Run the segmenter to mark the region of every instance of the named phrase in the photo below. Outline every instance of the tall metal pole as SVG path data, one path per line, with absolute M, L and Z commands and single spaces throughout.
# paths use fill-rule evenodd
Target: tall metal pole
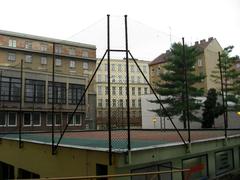
M 224 64 L 224 68 L 225 82 L 225 108 L 226 112 L 225 110 L 226 122 L 226 128 L 228 128 L 228 108 L 227 99 L 228 89 L 227 91 L 228 85 L 227 86 L 228 81 L 226 73 L 227 75 L 227 61 L 226 63 L 227 59 L 225 59 Z
M 21 63 L 20 74 L 20 86 L 21 84 L 20 89 L 20 102 L 19 107 L 20 105 L 19 110 L 19 148 L 22 148 L 22 112 L 23 96 L 23 59 L 21 59 Z
M 127 88 L 127 92 L 126 90 L 127 96 L 127 126 L 128 142 L 128 149 L 130 152 L 131 147 L 130 140 L 130 104 L 129 87 L 129 67 L 128 50 L 128 39 L 127 22 L 127 15 L 125 15 L 125 32 L 126 54 L 126 74 Z
M 112 165 L 112 144 L 111 139 L 112 141 L 111 134 L 111 94 L 110 79 L 111 81 L 110 76 L 110 16 L 108 13 L 107 18 L 107 46 L 108 56 L 107 61 L 108 66 L 106 67 L 108 67 L 107 72 L 108 70 L 108 126 L 109 142 L 109 164 Z
M 223 81 L 222 70 L 221 57 L 220 52 L 218 52 L 219 62 L 220 75 L 221 83 L 222 98 L 223 110 L 224 108 L 224 115 L 223 113 L 224 117 L 224 127 L 225 139 L 227 136 L 227 130 L 226 126 L 227 122 L 226 113 L 225 101 L 224 94 Z
M 189 143 L 191 143 L 191 139 L 190 126 L 190 121 L 189 106 L 189 99 L 188 84 L 187 70 L 187 66 L 185 54 L 185 47 L 184 38 L 182 38 L 183 50 L 183 56 L 184 70 L 185 86 L 185 99 L 186 107 L 185 105 L 186 109 L 185 112 L 187 113 L 187 117 L 188 131 L 188 139 Z
M 55 150 L 54 132 L 54 114 L 55 108 L 54 110 L 55 102 L 55 43 L 53 43 L 53 49 L 52 64 L 52 155 L 54 155 L 56 153 Z

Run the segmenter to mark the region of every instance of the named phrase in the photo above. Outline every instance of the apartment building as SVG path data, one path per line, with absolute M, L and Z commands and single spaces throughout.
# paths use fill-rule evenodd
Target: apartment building
M 127 127 L 127 97 L 126 92 L 127 88 L 126 83 L 126 63 L 125 59 L 110 59 L 110 67 L 111 93 L 110 91 L 111 99 L 111 122 L 113 128 L 122 128 Z M 130 58 L 129 63 L 129 77 L 130 111 L 130 123 L 132 127 L 141 127 L 141 95 L 150 93 L 150 89 L 147 83 L 134 62 Z M 108 60 L 104 59 L 97 73 L 97 80 L 96 84 L 97 92 L 97 129 L 106 129 L 108 120 L 108 88 L 107 81 L 108 83 L 107 65 L 107 61 Z M 149 81 L 149 76 L 148 61 L 138 60 L 137 62 L 147 79 Z M 97 64 L 101 61 L 97 60 Z
M 198 74 L 205 74 L 206 78 L 200 83 L 199 83 L 195 85 L 199 88 L 203 88 L 205 93 L 211 88 L 220 89 L 220 84 L 217 83 L 212 80 L 211 76 L 212 72 L 217 65 L 218 61 L 218 52 L 222 52 L 222 48 L 216 38 L 211 37 L 206 40 L 204 39 L 200 41 L 196 41 L 194 45 L 202 50 L 202 52 L 198 58 L 198 59 L 195 66 L 195 72 Z M 150 81 L 153 86 L 157 85 L 154 83 L 158 82 L 161 82 L 160 75 L 160 74 L 165 72 L 164 66 L 165 62 L 167 62 L 168 58 L 167 58 L 170 52 L 166 50 L 166 53 L 164 53 L 159 56 L 149 63 L 150 75 Z
M 0 127 L 1 131 L 17 131 L 19 127 L 20 117 L 22 117 L 22 130 L 50 130 L 52 125 L 52 103 L 54 100 L 54 118 L 56 129 L 62 129 L 66 124 L 82 95 L 91 75 L 95 69 L 96 65 L 96 46 L 63 40 L 43 37 L 19 33 L 0 30 L 0 120 Z M 77 110 L 69 127 L 71 129 L 78 129 L 94 127 L 95 123 L 96 107 L 95 108 L 96 101 L 95 82 L 92 83 L 81 104 Z M 54 86 L 54 98 L 51 90 Z M 55 63 L 53 67 L 53 59 Z M 21 69 L 21 61 L 23 62 Z M 54 73 L 54 81 L 53 78 L 53 71 Z

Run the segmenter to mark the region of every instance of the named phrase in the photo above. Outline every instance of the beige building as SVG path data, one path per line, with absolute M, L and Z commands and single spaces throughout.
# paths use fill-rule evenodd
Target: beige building
M 204 88 L 204 92 L 206 93 L 208 89 L 212 88 L 219 89 L 220 89 L 220 84 L 217 83 L 212 80 L 211 76 L 212 72 L 215 68 L 217 66 L 218 60 L 218 54 L 219 50 L 221 53 L 222 49 L 222 48 L 219 43 L 216 39 L 211 37 L 207 40 L 204 39 L 199 42 L 195 42 L 195 46 L 200 48 L 203 52 L 202 53 L 198 58 L 197 62 L 195 66 L 195 72 L 198 74 L 205 74 L 206 78 L 202 82 L 197 84 L 196 86 L 200 88 Z M 150 77 L 150 81 L 153 86 L 155 86 L 155 83 L 161 81 L 159 76 L 160 74 L 165 72 L 164 66 L 163 68 L 165 62 L 167 61 L 167 57 L 169 52 L 167 51 L 167 52 L 162 54 L 155 59 L 150 63 L 149 64 Z
M 54 98 L 54 113 L 55 124 L 58 129 L 62 129 L 66 123 L 77 104 L 89 81 L 89 77 L 95 69 L 96 63 L 96 46 L 68 41 L 37 36 L 25 34 L 0 30 L 0 35 L 0 92 L 0 130 L 18 130 L 20 113 L 20 103 L 22 106 L 22 120 L 23 130 L 42 130 L 51 129 L 52 109 L 52 102 Z M 96 101 L 95 82 L 93 82 L 82 103 L 79 107 L 69 128 L 78 128 L 93 127 L 95 119 L 95 107 Z M 54 83 L 55 89 L 55 98 L 52 93 L 53 52 L 55 59 L 54 71 L 55 77 Z M 23 67 L 21 72 L 21 60 L 23 60 Z M 22 86 L 22 94 L 20 93 Z
M 126 92 L 126 61 L 123 59 L 111 59 L 110 62 L 111 73 L 110 77 L 111 81 L 111 107 L 112 116 L 111 114 L 112 126 L 114 128 L 122 128 L 127 126 L 126 101 L 127 97 Z M 150 89 L 139 70 L 131 58 L 129 61 L 129 83 L 130 87 L 129 91 L 130 95 L 130 123 L 132 127 L 141 127 L 141 95 L 150 93 Z M 102 129 L 107 128 L 108 107 L 108 103 L 107 66 L 107 61 L 108 60 L 104 59 L 97 74 L 97 81 L 96 85 L 97 91 L 97 125 L 98 129 Z M 148 61 L 137 60 L 138 64 L 148 80 L 149 80 L 149 76 Z M 101 61 L 98 59 L 97 64 Z

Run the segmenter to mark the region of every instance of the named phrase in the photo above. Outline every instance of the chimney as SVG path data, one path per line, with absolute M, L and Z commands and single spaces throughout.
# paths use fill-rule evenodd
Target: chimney
M 198 45 L 200 43 L 197 41 L 196 40 L 195 45 Z
M 213 40 L 213 37 L 209 37 L 208 40 L 209 42 Z
M 202 40 L 200 40 L 200 44 L 205 43 L 207 41 L 204 39 Z

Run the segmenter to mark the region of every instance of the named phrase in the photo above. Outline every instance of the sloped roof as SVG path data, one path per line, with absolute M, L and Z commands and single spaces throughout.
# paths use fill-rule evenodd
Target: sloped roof
M 167 61 L 167 57 L 168 57 L 170 52 L 165 52 L 167 53 L 163 53 L 156 58 L 152 61 L 148 64 L 150 65 L 158 64 L 165 63 Z

